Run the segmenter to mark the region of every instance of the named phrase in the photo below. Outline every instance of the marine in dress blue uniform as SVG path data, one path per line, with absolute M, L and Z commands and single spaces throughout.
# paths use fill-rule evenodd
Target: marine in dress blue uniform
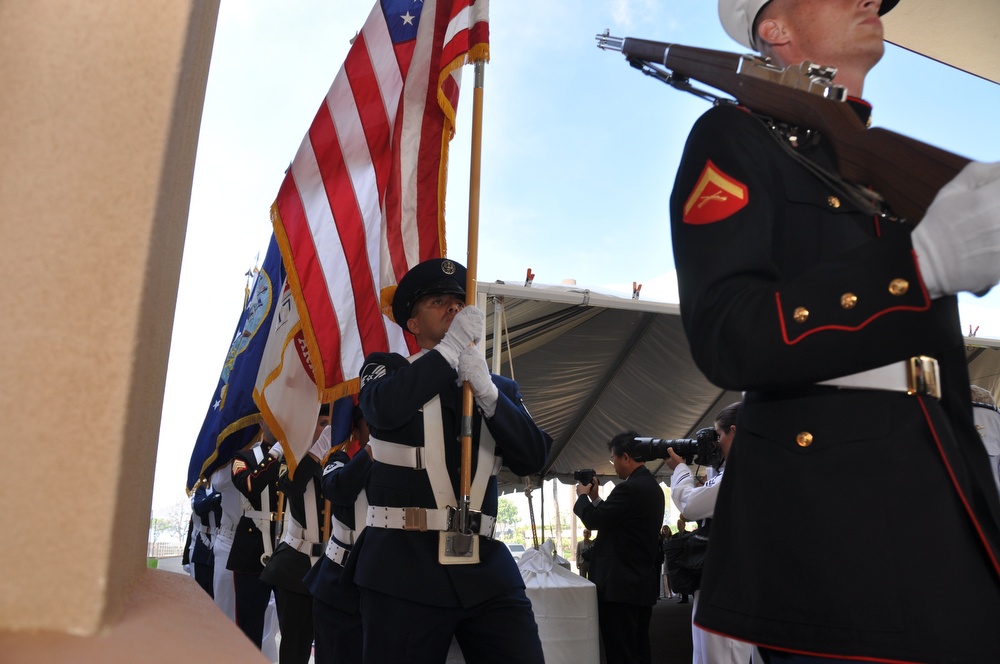
M 266 441 L 236 453 L 231 466 L 233 483 L 243 497 L 244 510 L 236 529 L 226 568 L 233 572 L 236 601 L 236 623 L 260 649 L 264 639 L 265 615 L 272 591 L 271 586 L 259 577 L 274 551 L 276 530 L 277 498 L 276 485 L 281 463 L 279 446 Z
M 360 406 L 369 427 L 375 462 L 368 474 L 369 519 L 348 564 L 361 591 L 365 662 L 444 662 L 453 636 L 458 640 L 467 662 L 542 662 L 543 658 L 537 628 L 520 573 L 506 546 L 490 536 L 497 509 L 496 458 L 518 475 L 529 475 L 542 469 L 552 440 L 537 427 L 525 409 L 515 381 L 489 374 L 481 354 L 466 347 L 482 335 L 483 315 L 477 308 L 464 308 L 465 267 L 444 258 L 420 263 L 402 278 L 393 299 L 394 320 L 417 339 L 422 351 L 410 359 L 397 354 L 375 353 L 366 358 L 361 374 Z M 459 489 L 462 389 L 457 382 L 462 373 L 474 384 L 477 408 L 473 423 L 473 487 L 480 486 L 473 529 L 477 532 L 479 561 L 473 564 L 442 564 L 442 540 L 446 510 L 434 492 L 448 493 L 452 508 Z M 495 443 L 495 458 L 489 449 L 489 436 Z M 429 441 L 424 430 L 439 430 Z
M 1000 662 L 1000 586 L 997 568 L 1000 506 L 972 420 L 966 359 L 954 295 L 931 296 L 911 225 L 880 215 L 877 205 L 862 205 L 837 179 L 821 179 L 803 162 L 836 173 L 836 162 L 829 143 L 735 107 L 715 107 L 698 120 L 687 141 L 670 203 L 683 324 L 696 362 L 713 384 L 747 392 L 717 503 L 696 620 L 705 629 L 771 648 L 770 657 L 811 656 L 885 662 Z M 881 28 L 875 13 L 887 11 L 895 2 L 818 3 L 813 0 L 782 0 L 771 8 L 783 10 L 800 1 L 802 10 L 836 12 L 837 23 L 812 22 L 814 30 L 844 31 L 843 45 L 881 47 Z M 720 0 L 720 14 L 731 35 L 748 46 L 760 0 Z M 941 381 L 906 393 L 906 368 L 934 366 L 920 357 L 935 358 Z M 865 74 L 847 60 L 819 63 L 842 67 L 838 82 L 853 82 L 858 95 Z M 872 108 L 856 98 L 849 102 L 864 121 Z M 935 597 L 928 602 L 925 590 L 928 573 L 934 578 Z M 781 533 L 760 526 L 762 518 L 781 524 Z M 884 367 L 885 381 L 862 373 Z

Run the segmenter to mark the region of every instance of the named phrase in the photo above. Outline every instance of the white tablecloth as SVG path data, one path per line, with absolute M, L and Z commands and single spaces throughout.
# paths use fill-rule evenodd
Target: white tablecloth
M 550 539 L 537 550 L 531 548 L 523 554 L 518 564 L 526 586 L 526 593 L 531 602 L 538 627 L 546 664 L 600 664 L 596 585 L 559 565 L 567 561 L 553 554 L 553 543 Z

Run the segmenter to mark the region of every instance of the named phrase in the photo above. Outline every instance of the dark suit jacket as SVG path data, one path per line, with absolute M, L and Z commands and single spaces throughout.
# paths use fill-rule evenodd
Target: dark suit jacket
M 598 531 L 591 556 L 589 577 L 596 585 L 600 601 L 648 606 L 656 603 L 659 592 L 659 535 L 663 519 L 665 503 L 663 491 L 649 470 L 643 465 L 633 471 L 627 480 L 616 485 L 606 500 L 594 505 L 587 496 L 580 496 L 573 509 L 588 529 Z

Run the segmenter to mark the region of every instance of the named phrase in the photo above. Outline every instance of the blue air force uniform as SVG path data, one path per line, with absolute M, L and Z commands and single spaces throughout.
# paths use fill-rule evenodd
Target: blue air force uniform
M 331 504 L 331 534 L 323 554 L 305 576 L 304 582 L 313 596 L 313 619 L 315 627 L 315 660 L 317 664 L 331 664 L 343 662 L 360 662 L 362 658 L 362 628 L 360 612 L 360 592 L 353 582 L 344 578 L 344 565 L 358 535 L 363 529 L 367 511 L 367 503 L 363 491 L 366 478 L 373 461 L 364 448 L 351 457 L 342 450 L 331 455 L 323 471 L 322 494 Z
M 474 486 L 481 484 L 481 516 L 471 526 L 478 535 L 480 562 L 473 564 L 443 564 L 439 561 L 443 524 L 433 518 L 441 515 L 440 492 L 448 493 L 451 506 L 459 495 L 462 388 L 456 384 L 457 373 L 438 350 L 427 350 L 410 359 L 394 353 L 375 353 L 366 358 L 361 374 L 360 408 L 368 424 L 375 461 L 368 475 L 369 521 L 353 551 L 350 564 L 354 580 L 361 589 L 366 662 L 399 661 L 444 661 L 453 634 L 458 640 L 468 662 L 541 662 L 540 640 L 520 573 L 505 544 L 491 538 L 498 498 L 496 475 L 500 460 L 517 475 L 530 475 L 543 468 L 552 440 L 537 427 L 526 410 L 514 381 L 493 374 L 492 381 L 499 392 L 494 416 L 484 419 L 477 410 L 473 422 L 472 453 Z M 461 292 L 465 269 L 449 260 L 434 260 L 420 264 L 402 279 L 393 302 L 396 322 L 406 329 L 405 319 L 422 292 Z M 404 512 L 409 519 L 427 518 L 427 524 L 399 522 Z M 495 443 L 495 457 L 488 453 L 487 430 Z M 432 441 L 424 438 L 436 423 L 439 432 Z

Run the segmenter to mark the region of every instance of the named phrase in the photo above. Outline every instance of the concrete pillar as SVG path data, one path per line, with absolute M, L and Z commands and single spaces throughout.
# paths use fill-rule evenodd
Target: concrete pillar
M 63 638 L 84 638 L 67 651 L 70 660 L 90 648 L 102 649 L 131 611 L 140 613 L 153 602 L 162 614 L 193 600 L 202 611 L 212 605 L 145 566 L 145 551 L 163 390 L 200 121 L 219 1 L 169 0 L 76 2 L 71 0 L 6 0 L 0 4 L 0 260 L 4 277 L 0 295 L 0 424 L 7 473 L 0 487 L 3 587 L 0 597 L 0 651 L 13 658 L 26 641 L 41 649 Z M 138 640 L 144 655 L 104 661 L 158 661 L 153 642 Z M 57 661 L 37 652 L 24 660 Z M 177 661 L 173 643 L 163 661 Z

